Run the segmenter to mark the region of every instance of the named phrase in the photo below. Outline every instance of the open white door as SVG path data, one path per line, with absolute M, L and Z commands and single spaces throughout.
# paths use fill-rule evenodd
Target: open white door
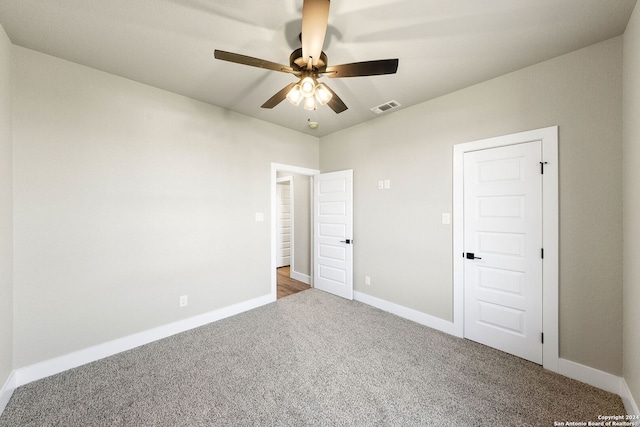
M 314 175 L 314 287 L 347 299 L 353 299 L 353 170 L 343 171 Z

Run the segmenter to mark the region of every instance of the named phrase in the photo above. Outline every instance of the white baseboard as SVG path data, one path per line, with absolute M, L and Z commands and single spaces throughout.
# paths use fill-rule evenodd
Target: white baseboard
M 354 299 L 361 302 L 372 306 L 409 320 L 440 331 L 449 334 L 453 335 L 453 322 L 447 321 L 443 319 L 420 312 L 416 310 L 375 297 L 369 295 L 358 291 L 354 291 Z
M 308 285 L 310 285 L 310 276 L 305 274 L 299 273 L 293 270 L 290 270 L 290 276 L 291 278 L 299 281 L 304 283 Z
M 16 387 L 15 374 L 14 370 L 9 376 L 5 383 L 0 390 L 0 415 L 2 414 L 12 395 Z
M 617 394 L 620 394 L 621 378 L 617 376 L 565 359 L 560 358 L 559 361 L 559 373 L 570 378 L 583 382 L 606 391 Z
M 585 383 L 620 396 L 623 402 L 627 414 L 639 415 L 638 406 L 629 389 L 624 378 L 620 377 L 574 362 L 564 359 L 559 359 L 559 372 L 560 374 Z
M 637 405 L 631 394 L 624 379 L 620 377 L 565 359 L 559 359 L 559 369 L 558 373 L 568 377 L 621 396 L 627 413 L 630 414 L 639 414 Z M 406 307 L 368 295 L 358 291 L 354 291 L 354 299 L 361 302 L 375 307 L 415 322 L 449 334 L 454 335 L 453 323 Z
M 621 384 L 620 395 L 623 401 L 626 412 L 630 415 L 640 415 L 639 407 L 637 403 L 634 399 L 630 390 L 629 389 L 627 384 L 624 378 L 621 378 Z
M 274 301 L 271 294 L 229 306 L 206 313 L 134 334 L 41 362 L 14 370 L 14 388 L 106 357 L 186 331 L 265 305 Z
M 13 371 L 0 390 L 0 416 L 16 388 L 31 382 L 146 344 L 262 306 L 275 301 L 270 294 L 255 299 L 236 304 L 206 313 L 101 344 L 22 368 Z M 637 404 L 623 378 L 565 359 L 559 359 L 559 374 L 566 376 L 621 396 L 627 414 L 640 414 Z M 453 323 L 358 291 L 354 291 L 355 300 L 440 331 L 453 335 Z

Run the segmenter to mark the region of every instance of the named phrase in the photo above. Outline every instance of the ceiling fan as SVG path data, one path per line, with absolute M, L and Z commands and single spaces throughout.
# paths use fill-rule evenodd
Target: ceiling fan
M 292 52 L 289 59 L 290 65 L 288 66 L 265 60 L 239 54 L 218 50 L 213 51 L 216 59 L 292 74 L 297 77 L 299 81 L 289 84 L 264 103 L 261 107 L 269 109 L 273 108 L 285 99 L 297 106 L 303 101 L 305 110 L 315 110 L 318 104 L 327 105 L 336 113 L 344 112 L 347 107 L 337 94 L 324 83 L 318 83 L 318 79 L 325 75 L 329 78 L 353 77 L 390 74 L 396 73 L 398 66 L 398 59 L 376 60 L 329 66 L 327 55 L 322 51 L 328 22 L 330 0 L 304 0 L 302 12 L 302 29 L 300 38 L 302 47 Z

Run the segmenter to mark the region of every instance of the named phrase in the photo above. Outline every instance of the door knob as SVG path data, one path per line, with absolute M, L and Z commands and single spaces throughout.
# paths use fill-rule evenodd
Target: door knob
M 466 253 L 466 258 L 469 259 L 483 259 L 480 257 L 476 257 L 474 253 Z
M 350 244 L 354 243 L 353 242 L 353 239 L 347 239 L 339 242 L 343 243 Z

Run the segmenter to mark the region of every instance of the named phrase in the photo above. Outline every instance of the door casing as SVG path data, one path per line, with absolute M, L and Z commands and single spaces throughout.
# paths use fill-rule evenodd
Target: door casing
M 543 330 L 544 334 L 543 357 L 543 367 L 554 372 L 559 372 L 559 219 L 558 164 L 558 126 L 544 128 L 454 145 L 453 150 L 453 321 L 454 335 L 464 338 L 464 264 L 462 255 L 464 251 L 464 220 L 463 216 L 464 198 L 464 153 L 474 151 L 511 145 L 533 141 L 541 141 L 544 167 L 542 203 L 543 239 L 544 256 L 542 277 L 543 283 Z

